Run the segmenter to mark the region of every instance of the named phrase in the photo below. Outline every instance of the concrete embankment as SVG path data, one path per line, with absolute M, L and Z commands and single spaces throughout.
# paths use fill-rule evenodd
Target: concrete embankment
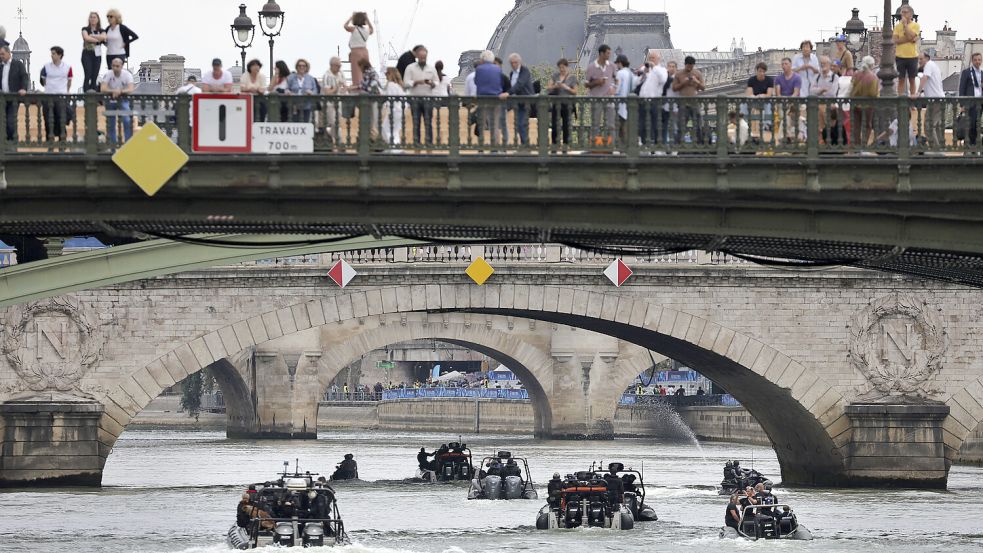
M 367 405 L 332 403 L 322 403 L 319 410 L 318 429 L 379 429 L 399 431 L 447 431 L 459 433 L 509 433 L 532 434 L 534 426 L 534 416 L 531 401 L 470 400 L 450 398 L 423 401 L 415 400 L 390 401 L 378 404 L 376 409 Z M 701 440 L 735 441 L 757 445 L 769 445 L 768 439 L 752 417 L 741 407 L 696 407 L 680 409 L 677 414 L 666 408 L 622 406 L 617 410 L 614 425 L 617 437 L 646 437 L 672 439 L 686 439 L 689 435 L 688 427 Z
M 504 401 L 445 398 L 430 400 L 407 400 L 378 403 L 321 403 L 318 414 L 318 429 L 323 431 L 338 430 L 377 430 L 467 433 L 496 433 L 533 434 L 534 424 L 533 408 L 529 401 Z M 762 446 L 770 445 L 769 440 L 753 417 L 743 407 L 687 407 L 678 409 L 678 419 L 665 409 L 646 406 L 621 406 L 616 412 L 614 426 L 618 437 L 644 437 L 664 439 L 686 439 L 689 429 L 700 441 L 726 441 Z M 226 429 L 225 414 L 202 413 L 197 422 L 180 411 L 180 396 L 160 396 L 135 418 L 127 428 L 156 429 Z M 983 465 L 983 428 L 978 428 L 962 446 L 957 462 Z

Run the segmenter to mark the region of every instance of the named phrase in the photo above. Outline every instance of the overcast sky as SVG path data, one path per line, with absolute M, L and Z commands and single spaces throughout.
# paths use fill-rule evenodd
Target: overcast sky
M 286 15 L 283 35 L 276 40 L 276 59 L 286 59 L 291 66 L 298 56 L 310 59 L 315 75 L 322 74 L 330 57 L 340 50 L 347 57 L 347 35 L 341 27 L 354 7 L 377 14 L 383 44 L 401 52 L 414 43 L 425 43 L 430 49 L 430 60 L 443 59 L 451 75 L 456 75 L 458 55 L 464 50 L 484 48 L 502 17 L 516 3 L 512 0 L 380 0 L 342 1 L 337 0 L 279 0 Z M 233 46 L 230 26 L 238 11 L 239 0 L 116 0 L 109 2 L 81 2 L 77 0 L 27 0 L 22 2 L 26 18 L 23 23 L 24 34 L 34 52 L 34 78 L 40 70 L 39 62 L 46 60 L 48 47 L 57 44 L 65 48 L 67 59 L 77 67 L 81 49 L 80 31 L 90 9 L 98 8 L 103 16 L 112 6 L 122 10 L 124 22 L 142 37 L 132 47 L 132 65 L 167 54 L 180 54 L 188 58 L 188 67 L 206 67 L 214 56 L 223 58 L 230 67 L 239 57 L 239 50 Z M 873 17 L 884 10 L 880 0 L 825 0 L 805 2 L 790 0 L 631 0 L 633 11 L 669 11 L 673 44 L 683 50 L 728 49 L 732 38 L 744 38 L 749 49 L 797 46 L 803 38 L 815 39 L 843 26 L 851 15 L 850 8 L 858 7 L 868 27 L 874 24 Z M 983 0 L 911 0 L 928 39 L 948 20 L 961 39 L 983 37 Z M 10 43 L 17 37 L 16 0 L 1 0 L 0 5 L 0 25 L 6 26 Z M 269 56 L 265 37 L 258 37 L 248 55 L 266 61 Z M 264 0 L 246 0 L 249 15 L 258 23 L 257 13 Z M 370 46 L 373 64 L 379 61 L 375 40 Z M 628 0 L 614 0 L 615 9 L 625 9 Z M 420 6 L 413 19 L 414 6 Z

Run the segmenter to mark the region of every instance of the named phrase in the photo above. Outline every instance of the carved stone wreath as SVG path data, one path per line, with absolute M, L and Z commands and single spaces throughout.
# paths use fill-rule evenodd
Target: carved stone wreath
M 887 398 L 917 400 L 926 400 L 942 392 L 929 388 L 930 380 L 942 369 L 942 360 L 948 348 L 948 338 L 937 311 L 927 307 L 927 303 L 905 293 L 895 293 L 876 300 L 854 318 L 851 328 L 849 355 L 853 364 L 867 379 L 872 389 L 866 394 L 867 398 Z M 878 342 L 891 339 L 881 324 L 888 319 L 900 319 L 905 322 L 906 341 L 904 346 L 910 348 L 911 359 L 904 358 L 904 362 L 892 362 L 884 358 L 883 348 L 891 346 Z M 907 342 L 913 335 L 920 342 L 915 346 Z
M 12 313 L 7 325 L 0 350 L 22 380 L 26 389 L 37 391 L 55 390 L 65 392 L 75 390 L 84 374 L 99 361 L 104 339 L 97 326 L 93 325 L 83 311 L 74 305 L 63 299 L 53 299 L 29 304 L 20 308 L 20 313 Z M 59 314 L 67 317 L 78 333 L 78 349 L 71 352 L 67 360 L 60 363 L 51 363 L 38 359 L 25 359 L 23 353 L 29 345 L 25 343 L 25 336 L 35 319 L 49 314 Z

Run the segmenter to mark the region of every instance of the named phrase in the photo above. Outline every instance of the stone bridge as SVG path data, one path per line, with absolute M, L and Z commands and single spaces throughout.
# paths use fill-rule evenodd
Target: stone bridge
M 601 265 L 552 263 L 500 264 L 494 278 L 482 288 L 468 283 L 461 264 L 451 261 L 439 264 L 378 263 L 358 266 L 359 278 L 343 292 L 326 278 L 324 266 L 296 267 L 241 266 L 144 280 L 5 308 L 0 365 L 3 437 L 0 477 L 5 484 L 98 484 L 106 458 L 131 419 L 166 387 L 210 366 L 229 400 L 230 435 L 311 437 L 316 431 L 317 400 L 337 372 L 368 352 L 406 340 L 435 339 L 465 346 L 507 362 L 519 374 L 534 400 L 537 434 L 544 437 L 609 437 L 617 398 L 633 377 L 652 363 L 646 349 L 680 360 L 728 389 L 760 423 L 776 449 L 785 483 L 822 486 L 896 485 L 944 487 L 952 459 L 983 418 L 983 370 L 977 362 L 983 315 L 978 290 L 856 270 L 790 272 L 744 266 L 702 266 L 696 263 L 637 266 L 634 279 L 619 290 L 605 284 Z M 591 331 L 610 339 L 582 339 Z

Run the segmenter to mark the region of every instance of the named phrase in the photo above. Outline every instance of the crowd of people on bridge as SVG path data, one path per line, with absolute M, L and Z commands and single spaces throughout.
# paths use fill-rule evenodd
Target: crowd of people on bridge
M 659 50 L 649 50 L 641 63 L 602 44 L 587 67 L 572 67 L 570 61 L 561 58 L 547 79 L 536 79 L 519 52 L 502 57 L 484 50 L 464 84 L 469 129 L 482 145 L 530 144 L 530 118 L 548 126 L 551 144 L 565 148 L 572 143 L 572 121 L 577 118 L 589 128 L 590 148 L 610 149 L 629 141 L 629 96 L 639 97 L 638 142 L 649 145 L 707 144 L 724 139 L 739 148 L 748 143 L 805 142 L 808 131 L 805 105 L 795 98 L 814 97 L 831 101 L 820 104 L 820 139 L 823 144 L 865 147 L 870 144 L 898 145 L 899 119 L 874 129 L 874 109 L 855 100 L 878 97 L 881 87 L 875 59 L 867 55 L 858 61 L 847 47 L 847 36 L 840 35 L 827 55 L 818 55 L 811 40 L 802 41 L 798 55 L 782 60 L 781 71 L 773 77 L 767 64 L 761 62 L 747 81 L 745 97 L 773 99 L 732 103 L 726 138 L 705 122 L 710 104 L 685 101 L 705 93 L 707 84 L 694 56 L 664 61 Z M 281 101 L 278 120 L 316 123 L 329 140 L 336 140 L 339 120 L 357 117 L 354 104 L 340 101 L 338 95 L 385 96 L 372 106 L 372 138 L 390 149 L 402 143 L 407 112 L 412 126 L 412 144 L 429 147 L 435 144 L 434 116 L 446 105 L 439 99 L 455 93 L 442 61 L 431 62 L 428 49 L 421 43 L 402 55 L 394 67 L 384 68 L 384 79 L 369 59 L 367 45 L 375 30 L 366 13 L 357 10 L 343 24 L 349 36 L 350 82 L 346 77 L 340 57 L 332 57 L 322 79 L 315 78 L 309 60 L 297 59 L 292 68 L 284 61 L 276 61 L 271 80 L 266 78 L 261 60 L 250 60 L 240 80 L 238 92 L 257 96 L 255 120 L 271 118 L 265 98 L 271 95 L 310 97 L 310 101 Z M 132 135 L 132 115 L 127 97 L 134 92 L 134 76 L 125 68 L 138 35 L 124 24 L 120 10 L 108 10 L 105 25 L 98 12 L 91 12 L 82 33 L 83 91 L 99 91 L 111 97 L 105 103 L 107 142 L 117 143 L 117 125 L 122 126 L 124 141 Z M 919 52 L 920 28 L 906 4 L 893 34 L 897 45 L 898 93 L 916 98 L 944 98 L 943 75 L 927 49 Z M 923 141 L 935 149 L 947 145 L 944 105 L 929 102 L 920 121 L 910 122 L 909 141 Z M 51 47 L 51 61 L 42 68 L 40 81 L 46 93 L 60 95 L 71 93 L 74 73 L 60 46 Z M 200 81 L 191 74 L 178 94 L 230 93 L 235 89 L 234 77 L 217 57 Z M 0 62 L 3 68 L 2 93 L 24 95 L 31 84 L 22 63 L 11 59 L 10 46 L 0 41 Z M 64 100 L 52 100 L 44 111 L 47 139 L 65 139 L 65 127 L 75 116 Z M 976 53 L 961 77 L 959 96 L 983 98 L 983 54 Z M 954 139 L 976 146 L 980 107 L 971 103 L 964 110 Z M 7 139 L 16 140 L 19 101 L 7 99 Z M 537 113 L 536 95 L 554 96 L 547 113 Z M 99 72 L 104 58 L 107 70 Z

